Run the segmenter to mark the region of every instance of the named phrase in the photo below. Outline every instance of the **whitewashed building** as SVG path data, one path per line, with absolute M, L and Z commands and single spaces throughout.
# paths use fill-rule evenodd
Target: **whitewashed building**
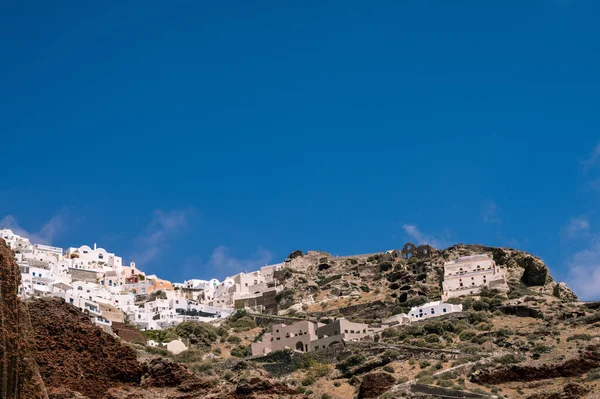
M 462 312 L 463 308 L 462 304 L 453 304 L 447 303 L 440 301 L 432 302 L 420 306 L 412 307 L 407 315 L 411 321 L 425 320 L 430 318 L 437 317 L 452 313 Z
M 459 297 L 465 295 L 476 295 L 483 286 L 487 286 L 491 289 L 497 289 L 501 291 L 508 291 L 508 287 L 505 275 L 502 269 L 496 265 L 493 259 L 484 254 L 461 257 L 462 258 L 444 263 L 444 279 L 443 283 L 444 299 Z

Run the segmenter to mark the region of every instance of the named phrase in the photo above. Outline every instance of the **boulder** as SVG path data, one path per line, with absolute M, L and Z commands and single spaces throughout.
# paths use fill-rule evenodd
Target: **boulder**
M 375 372 L 366 375 L 363 379 L 360 385 L 358 395 L 358 399 L 376 398 L 389 390 L 395 383 L 395 378 L 391 375 L 387 373 L 381 372 Z
M 540 260 L 530 255 L 517 256 L 515 260 L 518 266 L 524 269 L 524 271 L 521 279 L 528 287 L 535 286 L 544 286 L 549 280 L 549 271 L 546 265 Z

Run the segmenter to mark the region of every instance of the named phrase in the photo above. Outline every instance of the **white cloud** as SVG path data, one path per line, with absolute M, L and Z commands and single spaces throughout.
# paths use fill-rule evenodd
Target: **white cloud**
M 37 231 L 29 231 L 22 227 L 14 215 L 7 215 L 0 219 L 0 228 L 7 228 L 12 230 L 16 234 L 28 238 L 32 244 L 42 244 L 49 245 L 61 234 L 65 232 L 69 222 L 69 212 L 67 208 L 63 208 L 54 215 Z
M 224 245 L 220 245 L 213 250 L 209 259 L 205 262 L 198 256 L 194 256 L 187 258 L 184 262 L 184 270 L 186 274 L 197 275 L 201 272 L 210 276 L 217 275 L 222 278 L 242 272 L 253 271 L 270 263 L 274 259 L 273 255 L 270 251 L 260 248 L 255 253 L 251 254 L 247 257 L 240 258 L 232 255 L 230 249 Z
M 136 238 L 135 245 L 137 249 L 132 258 L 135 262 L 142 265 L 158 258 L 168 247 L 169 242 L 185 230 L 188 225 L 189 220 L 195 213 L 193 209 L 186 209 L 182 210 L 172 210 L 166 212 L 162 210 L 155 210 L 151 221 L 144 230 L 142 234 Z
M 499 208 L 494 201 L 489 199 L 485 199 L 482 203 L 482 217 L 484 222 L 490 224 L 501 224 L 502 222 L 499 216 Z
M 565 229 L 565 233 L 568 238 L 573 238 L 582 235 L 587 235 L 589 232 L 590 226 L 588 218 L 584 216 L 581 216 L 576 218 L 571 218 L 568 224 Z
M 598 164 L 598 161 L 600 161 L 600 143 L 598 143 L 594 148 L 590 155 L 582 162 L 583 164 L 586 168 L 590 168 Z
M 411 240 L 415 241 L 417 245 L 428 244 L 432 246 L 437 249 L 441 249 L 445 248 L 449 245 L 446 239 L 438 237 L 427 235 L 420 231 L 416 225 L 404 224 L 402 227 L 404 231 L 411 239 Z
M 588 247 L 574 254 L 571 261 L 568 264 L 569 272 L 569 276 L 567 280 L 568 285 L 573 289 L 580 299 L 587 300 L 600 300 L 600 236 L 595 236 L 590 241 Z

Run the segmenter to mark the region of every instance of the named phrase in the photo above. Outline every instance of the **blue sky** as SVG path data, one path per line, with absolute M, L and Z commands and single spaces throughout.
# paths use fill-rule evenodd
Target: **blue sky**
M 0 224 L 61 247 L 97 244 L 139 264 L 144 270 L 175 280 L 227 275 L 284 259 L 294 249 L 320 249 L 336 254 L 366 253 L 401 247 L 407 241 L 445 246 L 460 242 L 517 247 L 542 257 L 558 279 L 567 281 L 585 298 L 600 298 L 600 216 L 597 211 L 600 188 L 600 53 L 598 48 L 600 3 L 589 1 L 548 1 L 466 1 L 330 2 L 127 2 L 103 2 L 101 7 L 86 2 L 19 2 L 1 5 L 0 22 L 0 129 L 3 147 L 0 187 Z

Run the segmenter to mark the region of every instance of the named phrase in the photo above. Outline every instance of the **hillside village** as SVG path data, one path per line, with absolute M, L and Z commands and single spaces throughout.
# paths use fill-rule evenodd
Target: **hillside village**
M 461 244 L 443 250 L 407 244 L 400 250 L 341 257 L 318 251 L 294 251 L 280 264 L 263 266 L 225 279 L 197 279 L 176 283 L 145 273 L 133 262 L 123 266 L 122 258 L 94 245 L 63 249 L 30 242 L 8 230 L 3 230 L 0 257 L 2 279 L 2 315 L 11 311 L 11 280 L 29 315 L 2 319 L 18 321 L 14 328 L 32 332 L 35 357 L 46 387 L 57 387 L 48 398 L 109 399 L 178 398 L 275 399 L 283 397 L 309 399 L 425 397 L 519 398 L 540 399 L 544 391 L 559 394 L 548 398 L 590 398 L 600 361 L 593 342 L 598 342 L 598 303 L 582 303 L 566 285 L 554 281 L 540 259 L 518 250 Z M 540 391 L 539 380 L 551 381 Z M 10 275 L 10 261 L 18 277 Z M 13 326 L 2 324 L 9 333 Z
M 21 272 L 22 283 L 18 293 L 23 299 L 38 297 L 59 297 L 86 313 L 95 324 L 105 327 L 123 324 L 126 320 L 142 330 L 157 330 L 186 321 L 208 321 L 225 317 L 233 312 L 236 302 L 253 300 L 260 302 L 262 297 L 274 297 L 277 288 L 273 278 L 274 272 L 282 268 L 281 264 L 260 267 L 260 269 L 249 273 L 240 273 L 220 281 L 216 279 L 203 280 L 195 279 L 174 283 L 146 273 L 136 267 L 135 261 L 124 266 L 121 257 L 96 246 L 73 247 L 66 249 L 30 242 L 27 238 L 19 236 L 8 229 L 2 229 L 0 235 L 14 252 Z
M 71 247 L 66 249 L 34 243 L 8 229 L 0 230 L 0 235 L 14 252 L 21 272 L 21 285 L 18 292 L 22 298 L 57 297 L 76 307 L 89 316 L 92 322 L 110 331 L 122 328 L 127 321 L 141 330 L 160 330 L 186 321 L 213 322 L 228 316 L 238 308 L 245 308 L 254 312 L 278 314 L 279 309 L 276 298 L 285 288 L 275 276 L 285 268 L 294 264 L 292 255 L 283 263 L 264 266 L 255 271 L 237 274 L 222 281 L 213 278 L 208 280 L 192 279 L 177 284 L 143 272 L 133 262 L 123 266 L 122 258 L 96 246 Z M 463 295 L 477 294 L 484 286 L 503 292 L 509 291 L 505 274 L 488 255 L 478 254 L 459 258 L 444 263 L 443 293 L 440 301 L 416 304 L 405 312 L 377 320 L 375 324 L 353 323 L 343 318 L 337 319 L 331 324 L 303 321 L 289 325 L 273 326 L 272 332 L 265 334 L 262 340 L 252 345 L 252 355 L 267 354 L 274 350 L 291 349 L 307 352 L 350 341 L 360 341 L 377 333 L 390 326 L 403 324 L 462 311 L 462 305 L 442 302 Z M 402 251 L 387 251 L 387 256 L 411 258 L 431 252 L 431 247 L 416 248 L 409 245 Z M 299 300 L 296 306 L 314 302 L 314 294 L 307 300 Z M 330 267 L 323 262 L 318 268 Z

